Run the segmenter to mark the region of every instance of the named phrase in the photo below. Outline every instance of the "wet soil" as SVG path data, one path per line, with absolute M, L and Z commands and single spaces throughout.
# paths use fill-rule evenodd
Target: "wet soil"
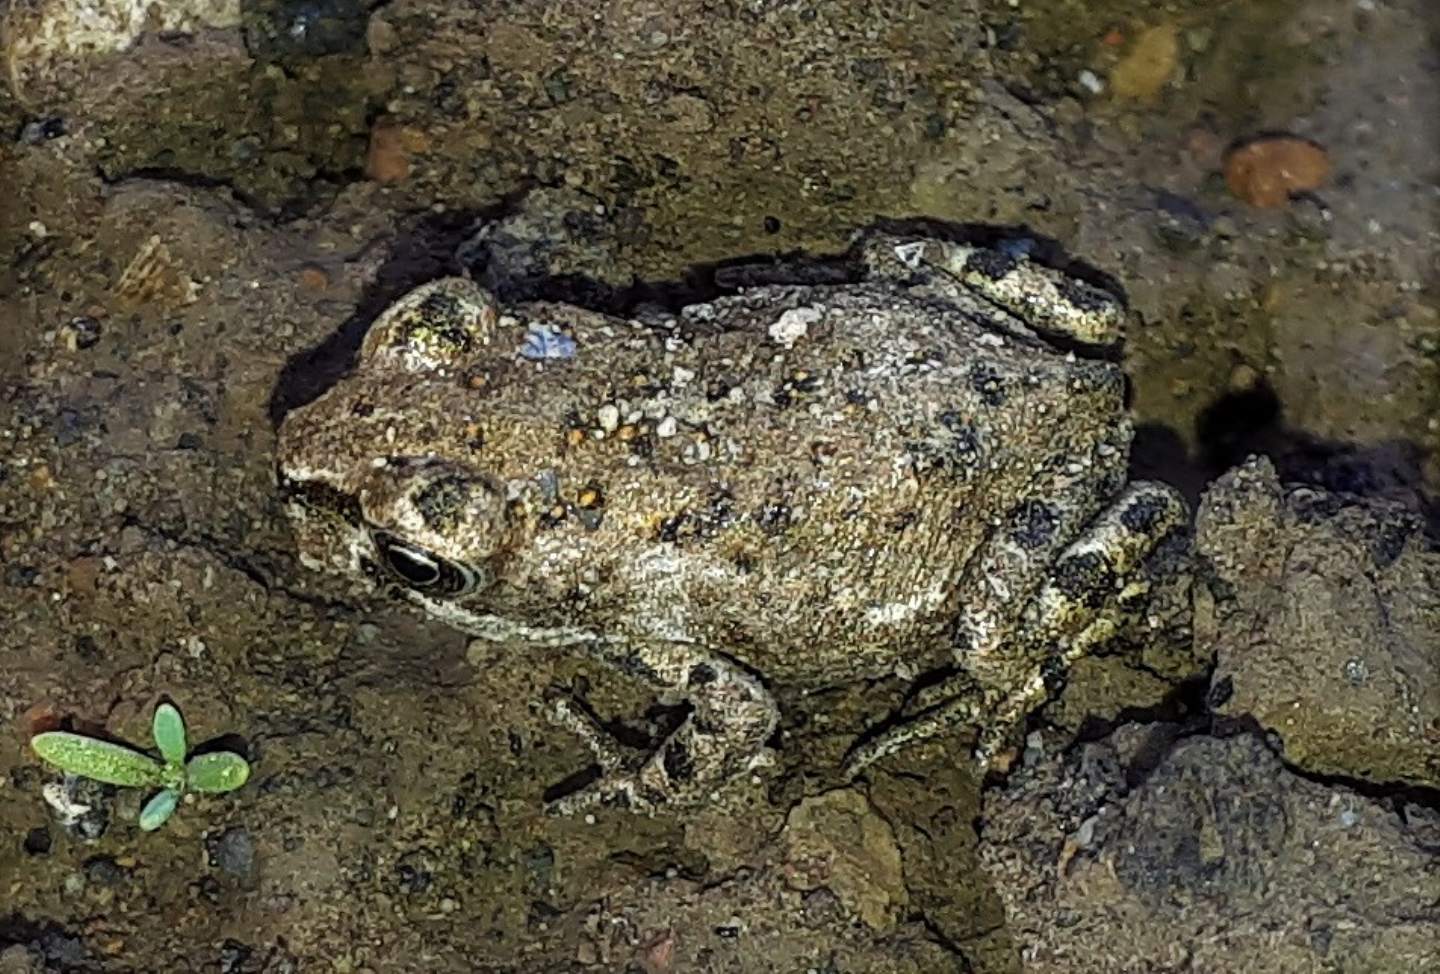
M 368 321 L 408 287 L 461 268 L 619 309 L 713 294 L 728 260 L 832 253 L 876 217 L 932 219 L 1032 240 L 1038 254 L 1122 287 L 1134 312 L 1125 357 L 1140 432 L 1134 468 L 1199 492 L 1253 450 L 1272 456 L 1284 477 L 1399 504 L 1435 530 L 1440 489 L 1440 220 L 1437 13 L 1425 0 L 1241 2 L 667 3 L 266 2 L 209 27 L 153 32 L 114 54 L 22 54 L 18 13 L 57 5 L 12 3 L 0 100 L 0 852 L 0 971 L 1095 971 L 1128 969 L 1034 931 L 1076 916 L 1074 900 L 1024 895 L 1057 860 L 1107 861 L 1070 841 L 1094 808 L 1022 816 L 1038 779 L 1051 799 L 1085 777 L 1066 769 L 1115 728 L 1170 720 L 1210 742 L 1210 643 L 1156 644 L 1085 664 L 1034 725 L 1015 780 L 976 781 L 963 732 L 887 764 L 852 790 L 836 791 L 835 758 L 904 688 L 837 687 L 787 700 L 778 766 L 698 816 L 546 818 L 541 799 L 589 760 L 540 710 L 548 686 L 572 686 L 638 740 L 664 717 L 626 680 L 561 652 L 470 647 L 455 632 L 301 569 L 275 494 L 275 419 L 344 369 Z M 90 823 L 62 824 L 43 792 L 54 779 L 25 745 L 34 730 L 69 720 L 142 745 L 161 695 L 179 703 L 198 740 L 236 734 L 256 773 L 241 792 L 189 802 L 156 834 L 134 826 L 140 795 L 109 789 L 89 796 Z M 1270 776 L 1282 803 L 1349 802 L 1390 858 L 1359 917 L 1392 933 L 1407 971 L 1440 961 L 1413 950 L 1436 920 L 1384 877 L 1434 867 L 1433 790 L 1363 791 L 1322 759 L 1326 780 Z M 1326 185 L 1270 210 L 1232 196 L 1222 174 L 1226 147 L 1268 131 L 1295 132 L 1325 147 L 1334 170 Z M 483 227 L 505 221 L 547 244 L 515 274 L 461 246 Z M 1302 847 L 1258 829 L 1232 853 L 1291 874 Z M 1344 887 L 1369 859 L 1337 851 L 1310 863 L 1311 875 Z M 1151 836 L 1177 835 L 1137 790 L 1126 812 Z M 1120 908 L 1085 916 L 1084 944 L 1104 946 L 1104 924 L 1142 923 Z M 1134 906 L 1091 869 L 1085 895 Z M 1214 753 L 1244 769 L 1249 747 L 1225 737 Z M 1177 776 L 1204 765 L 1205 744 L 1176 757 Z M 1206 904 L 1204 850 L 1185 894 Z M 1156 941 L 1186 935 L 1147 914 Z M 1314 970 L 1348 970 L 1315 947 Z

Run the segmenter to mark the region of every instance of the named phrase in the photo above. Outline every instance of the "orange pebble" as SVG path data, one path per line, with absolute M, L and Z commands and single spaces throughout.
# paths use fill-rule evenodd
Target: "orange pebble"
M 314 265 L 307 265 L 300 271 L 299 280 L 303 288 L 314 291 L 325 290 L 329 284 L 329 277 L 324 270 Z
M 1246 143 L 1230 151 L 1223 162 L 1227 185 L 1235 196 L 1254 206 L 1268 208 L 1284 205 L 1293 194 L 1316 189 L 1326 181 L 1331 170 L 1327 152 L 1315 143 L 1295 136 L 1267 136 Z
M 400 127 L 385 121 L 380 121 L 372 128 L 366 164 L 366 175 L 379 184 L 392 184 L 401 182 L 408 178 L 410 171 L 409 153 L 404 132 Z

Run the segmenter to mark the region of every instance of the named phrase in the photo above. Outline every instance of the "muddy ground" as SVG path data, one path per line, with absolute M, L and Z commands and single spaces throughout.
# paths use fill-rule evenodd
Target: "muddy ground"
M 0 971 L 1053 971 L 1438 969 L 1440 571 L 1434 556 L 1440 447 L 1440 13 L 1425 0 L 1083 3 L 1066 0 L 835 3 L 305 2 L 175 4 L 175 21 L 111 25 L 112 47 L 65 48 L 65 10 L 99 4 L 10 0 L 0 101 L 0 895 Z M 1200 496 L 1205 485 L 1255 451 L 1273 457 L 1279 479 L 1211 501 L 1194 582 L 1200 621 L 1153 645 L 1085 664 L 1034 724 L 1009 778 L 977 782 L 962 733 L 885 765 L 853 788 L 838 788 L 833 759 L 903 688 L 840 687 L 788 700 L 779 765 L 706 814 L 648 819 L 605 810 L 591 820 L 546 818 L 541 798 L 589 759 L 537 706 L 549 685 L 579 686 L 598 709 L 643 731 L 647 699 L 622 679 L 563 653 L 482 649 L 398 606 L 359 597 L 299 568 L 274 487 L 275 421 L 343 370 L 367 322 L 408 287 L 466 267 L 514 296 L 550 292 L 619 310 L 713 295 L 732 258 L 835 251 L 875 217 L 923 217 L 1030 236 L 1049 260 L 1076 261 L 1124 289 L 1134 313 L 1125 355 L 1140 432 L 1133 466 Z M 67 827 L 42 795 L 55 778 L 26 747 L 31 732 L 66 719 L 142 745 L 159 698 L 178 703 L 199 740 L 235 734 L 256 768 L 244 790 L 186 804 L 160 832 L 139 832 L 133 792 L 80 793 L 93 813 Z M 1331 171 L 1321 186 L 1266 209 L 1239 200 L 1222 175 L 1227 146 L 1277 131 L 1323 146 Z M 1375 629 L 1391 651 L 1327 684 L 1350 609 L 1317 623 L 1306 605 L 1333 607 L 1353 574 L 1374 585 Z M 1264 560 L 1308 545 L 1328 553 L 1286 568 Z

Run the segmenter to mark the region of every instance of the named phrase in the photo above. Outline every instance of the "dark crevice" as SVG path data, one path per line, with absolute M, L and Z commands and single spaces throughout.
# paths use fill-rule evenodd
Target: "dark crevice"
M 1343 789 L 1375 802 L 1386 805 L 1398 815 L 1406 805 L 1414 805 L 1440 812 L 1440 788 L 1407 782 L 1382 782 L 1345 774 L 1320 772 L 1299 766 L 1285 756 L 1282 743 L 1277 735 L 1266 732 L 1261 735 L 1267 746 L 1274 752 L 1286 769 L 1297 777 L 1329 789 Z
M 1123 708 L 1112 718 L 1106 719 L 1093 716 L 1086 718 L 1074 738 L 1077 744 L 1092 742 L 1109 736 L 1122 725 L 1164 723 L 1186 726 L 1199 723 L 1208 726 L 1210 719 L 1210 711 L 1207 700 L 1211 676 L 1207 673 L 1182 681 L 1173 687 L 1159 702 L 1148 706 Z
M 274 219 L 276 215 L 257 198 L 238 188 L 231 179 L 212 177 L 175 168 L 163 167 L 142 167 L 111 175 L 99 167 L 95 167 L 95 174 L 106 187 L 114 187 L 128 182 L 149 181 L 169 183 L 179 186 L 229 193 L 235 200 L 261 216 Z
M 1212 713 L 1207 704 L 1209 676 L 1185 682 L 1154 708 L 1129 708 L 1113 719 L 1088 721 L 1066 751 L 1107 738 L 1123 726 L 1141 725 L 1154 732 L 1126 765 L 1126 786 L 1131 790 L 1141 787 L 1181 742 L 1198 737 L 1209 737 L 1221 740 L 1244 736 L 1254 737 L 1276 756 L 1286 770 L 1296 777 L 1329 789 L 1345 790 L 1386 806 L 1399 815 L 1407 805 L 1418 806 L 1440 812 L 1440 788 L 1407 782 L 1380 782 L 1348 774 L 1320 772 L 1302 767 L 1286 757 L 1282 735 L 1265 727 L 1251 715 L 1228 716 Z
M 918 913 L 913 918 L 923 926 L 932 941 L 947 953 L 956 958 L 960 966 L 956 968 L 957 974 L 971 974 L 975 969 L 964 949 L 940 929 L 939 925 L 923 913 Z M 992 931 L 981 931 L 976 937 L 982 936 Z M 997 926 L 991 930 L 1002 928 Z
M 1351 775 L 1322 773 L 1300 767 L 1284 755 L 1283 736 L 1266 728 L 1250 715 L 1228 716 L 1215 713 L 1211 705 L 1213 666 L 1206 673 L 1180 683 L 1154 706 L 1124 708 L 1113 719 L 1087 718 L 1066 751 L 1108 738 L 1123 726 L 1144 725 L 1157 730 L 1159 736 L 1143 748 L 1127 769 L 1127 786 L 1138 788 L 1180 741 L 1201 735 L 1223 739 L 1250 734 L 1260 739 L 1292 774 L 1318 785 L 1345 789 L 1372 800 L 1390 803 L 1397 811 L 1406 803 L 1440 810 L 1440 789 L 1406 782 L 1381 782 Z M 1043 710 L 1030 717 L 1029 728 L 1045 725 Z
M 268 594 L 276 594 L 335 615 L 352 615 L 356 610 L 350 604 L 296 591 L 275 581 L 273 571 L 259 566 L 246 557 L 229 550 L 224 542 L 208 536 L 189 537 L 169 529 L 146 523 L 134 517 L 125 517 L 123 527 L 136 529 L 147 535 L 182 548 L 194 548 L 204 552 L 228 568 L 242 575 Z
M 1179 490 L 1186 499 L 1193 512 L 1205 490 L 1214 478 L 1207 466 L 1192 456 L 1182 436 L 1174 428 L 1158 423 L 1140 423 L 1135 428 L 1129 459 L 1129 480 L 1152 480 L 1167 483 Z
M 1430 543 L 1440 545 L 1440 500 L 1428 490 L 1425 471 L 1431 451 L 1411 440 L 1397 438 L 1364 445 L 1323 438 L 1286 424 L 1284 406 L 1274 389 L 1262 379 L 1255 387 L 1219 397 L 1198 415 L 1194 435 L 1196 450 L 1192 455 L 1178 431 L 1157 423 L 1138 425 L 1130 454 L 1131 479 L 1161 479 L 1179 488 L 1194 506 L 1215 479 L 1256 455 L 1270 458 L 1283 484 L 1301 484 L 1348 496 L 1397 502 L 1422 517 Z
M 1331 790 L 1344 790 L 1388 807 L 1398 815 L 1406 805 L 1415 805 L 1440 812 L 1440 788 L 1407 782 L 1382 782 L 1346 774 L 1320 772 L 1302 767 L 1287 757 L 1284 751 L 1283 735 L 1265 727 L 1249 714 L 1235 717 L 1216 716 L 1206 733 L 1220 740 L 1251 735 L 1274 754 L 1287 771 L 1296 777 Z

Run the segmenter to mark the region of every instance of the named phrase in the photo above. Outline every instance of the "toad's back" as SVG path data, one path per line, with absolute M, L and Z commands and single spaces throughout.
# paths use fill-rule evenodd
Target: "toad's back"
M 769 672 L 843 676 L 883 670 L 894 662 L 897 646 L 938 637 L 954 617 L 956 590 L 970 556 L 1055 467 L 1089 462 L 1105 440 L 1123 446 L 1122 380 L 1116 367 L 1058 354 L 989 307 L 857 284 L 841 287 L 764 289 L 690 309 L 667 331 L 554 305 L 532 305 L 500 320 L 487 357 L 461 381 L 358 372 L 341 398 L 352 413 L 345 450 L 401 452 L 444 459 L 504 484 L 517 539 L 497 565 L 494 585 L 469 597 L 487 612 L 535 627 L 576 626 L 600 634 L 705 643 Z M 548 344 L 557 358 L 516 354 Z

